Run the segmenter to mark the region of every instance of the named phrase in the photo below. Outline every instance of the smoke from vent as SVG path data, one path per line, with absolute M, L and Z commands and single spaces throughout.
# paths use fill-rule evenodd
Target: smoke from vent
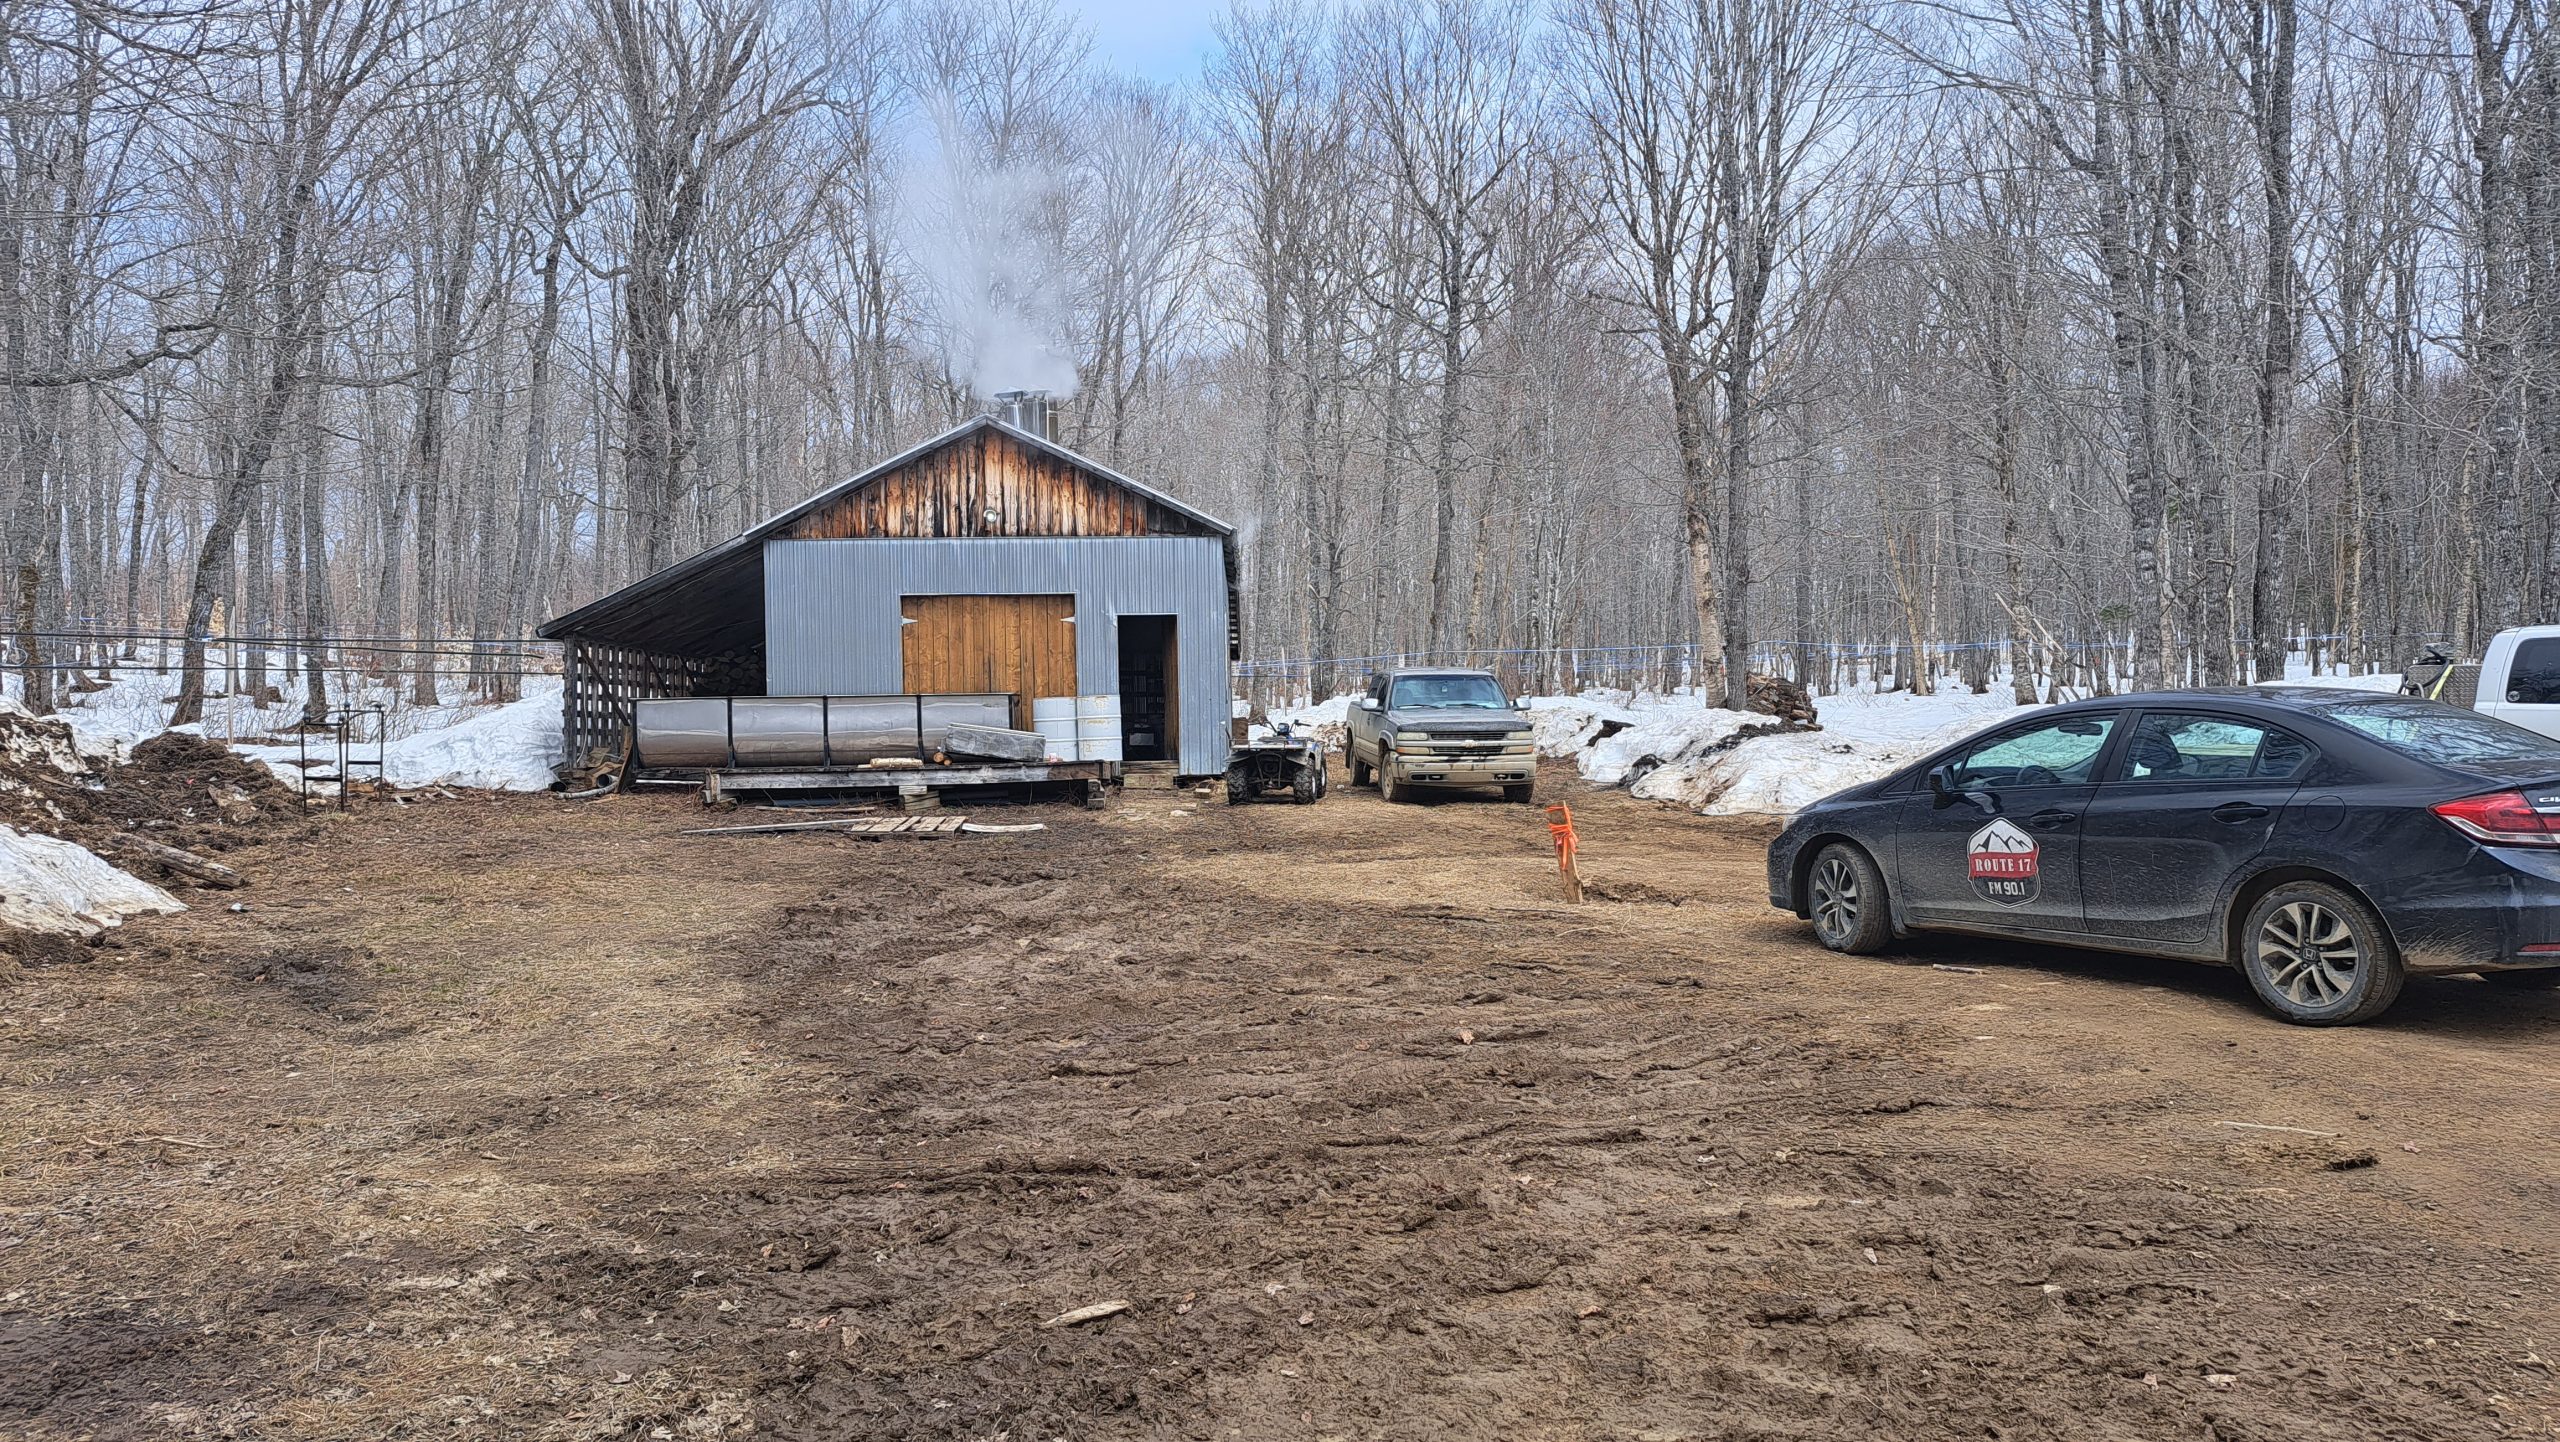
M 1061 245 L 1066 197 L 1047 167 L 989 162 L 945 97 L 925 104 L 926 125 L 909 174 L 903 245 L 911 264 L 926 327 L 937 337 L 949 374 L 983 397 L 1011 391 L 1039 391 L 1063 398 L 1076 392 L 1079 377 L 1066 343 L 1073 278 Z

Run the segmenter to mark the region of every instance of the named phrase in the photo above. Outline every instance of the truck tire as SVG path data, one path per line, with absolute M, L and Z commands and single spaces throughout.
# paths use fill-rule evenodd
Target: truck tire
M 1365 787 L 1372 783 L 1374 775 L 1372 768 L 1358 758 L 1356 746 L 1348 747 L 1349 755 L 1348 760 L 1350 775 L 1350 783 L 1355 787 Z
M 1382 765 L 1377 773 L 1377 782 L 1381 799 L 1390 804 L 1400 803 L 1411 799 L 1411 788 L 1398 782 L 1395 778 L 1391 769 Z

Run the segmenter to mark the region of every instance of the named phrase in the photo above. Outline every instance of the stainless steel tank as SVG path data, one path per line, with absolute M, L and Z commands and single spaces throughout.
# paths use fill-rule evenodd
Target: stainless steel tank
M 634 703 L 636 765 L 649 768 L 813 768 L 849 766 L 888 756 L 929 756 L 942 746 L 952 725 L 1009 726 L 1012 698 L 1000 693 L 831 697 L 740 697 L 651 699 Z

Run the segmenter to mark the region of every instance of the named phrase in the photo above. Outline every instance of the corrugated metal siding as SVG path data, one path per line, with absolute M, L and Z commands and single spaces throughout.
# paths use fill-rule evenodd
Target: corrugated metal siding
M 776 695 L 847 695 L 893 693 L 903 689 L 900 598 L 910 595 L 1073 595 L 1076 599 L 1078 688 L 1087 695 L 1118 691 L 1117 618 L 1123 615 L 1175 615 L 1177 620 L 1180 768 L 1187 775 L 1223 772 L 1229 750 L 1230 684 L 1226 580 L 1220 540 L 1188 537 L 1108 539 L 775 540 L 765 544 L 767 692 Z

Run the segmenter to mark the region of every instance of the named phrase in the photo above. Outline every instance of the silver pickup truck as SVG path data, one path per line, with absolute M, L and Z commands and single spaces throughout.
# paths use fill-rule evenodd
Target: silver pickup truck
M 1398 668 L 1375 673 L 1349 713 L 1346 745 L 1353 785 L 1377 784 L 1386 801 L 1407 800 L 1415 789 L 1499 786 L 1506 801 L 1531 801 L 1537 763 L 1530 719 L 1516 708 L 1495 677 L 1486 671 L 1439 668 Z

